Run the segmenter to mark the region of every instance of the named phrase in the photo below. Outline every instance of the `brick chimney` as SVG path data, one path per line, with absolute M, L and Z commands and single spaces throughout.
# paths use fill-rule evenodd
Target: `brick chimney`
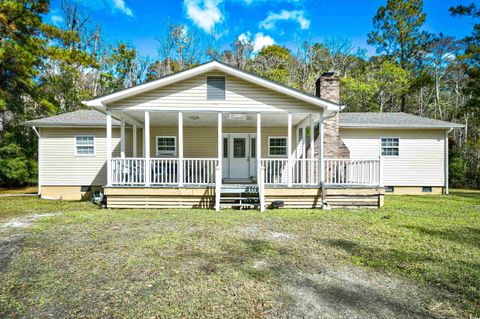
M 324 148 L 324 158 L 350 158 L 350 153 L 348 147 L 343 142 L 340 137 L 339 130 L 339 113 L 337 115 L 324 121 L 324 140 L 323 144 Z M 332 102 L 339 103 L 340 99 L 340 81 L 338 76 L 333 72 L 325 72 L 316 82 L 316 96 L 328 100 Z

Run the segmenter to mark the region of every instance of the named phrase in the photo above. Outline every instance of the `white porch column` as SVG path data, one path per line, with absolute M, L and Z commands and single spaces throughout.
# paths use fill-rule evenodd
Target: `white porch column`
M 106 138 L 107 166 L 107 184 L 109 187 L 112 183 L 112 118 L 111 111 L 107 111 L 106 114 Z
M 133 124 L 132 131 L 133 146 L 132 147 L 132 157 L 135 158 L 137 157 L 137 125 L 135 124 Z
M 262 176 L 260 175 L 261 159 L 261 113 L 257 113 L 257 121 L 256 126 L 257 124 L 256 131 L 256 151 L 257 169 L 257 180 Z
M 310 136 L 310 162 L 309 167 L 310 175 L 309 182 L 313 184 L 314 178 L 314 152 L 314 145 L 315 139 L 313 117 L 312 115 L 309 116 Z
M 444 149 L 445 147 L 444 154 L 444 165 L 445 163 L 444 172 L 444 184 L 445 182 L 444 189 L 444 194 L 448 195 L 449 193 L 449 146 L 449 142 L 448 138 L 449 134 L 453 129 L 454 128 L 451 128 L 445 132 L 445 142 Z
M 121 158 L 125 158 L 125 120 L 122 116 L 121 121 L 121 154 Z
M 151 172 L 150 163 L 150 119 L 149 112 L 145 110 L 144 117 L 144 147 L 145 169 L 145 186 L 150 186 L 150 176 Z
M 287 121 L 287 158 L 288 156 L 287 165 L 287 183 L 288 187 L 292 187 L 292 114 L 288 112 Z
M 217 124 L 218 128 L 217 137 L 217 145 L 218 167 L 220 167 L 220 171 L 222 174 L 222 169 L 223 149 L 223 132 L 222 113 L 218 111 L 217 118 Z
M 217 126 L 218 130 L 217 135 L 217 148 L 218 164 L 215 170 L 215 210 L 220 212 L 220 202 L 222 182 L 222 175 L 223 169 L 222 171 L 223 148 L 222 117 L 222 113 L 218 111 L 217 116 Z
M 178 112 L 178 146 L 179 150 L 178 154 L 179 158 L 178 166 L 179 164 L 178 175 L 178 182 L 180 187 L 183 187 L 184 177 L 183 179 L 184 173 L 184 151 L 183 130 L 183 114 L 182 112 Z
M 319 139 L 318 137 L 319 143 L 318 155 L 319 167 L 319 183 L 323 183 L 325 179 L 325 175 L 324 150 L 323 143 L 324 135 L 323 114 L 324 113 L 320 113 L 319 116 Z
M 307 168 L 306 161 L 306 147 L 307 143 L 306 138 L 306 122 L 304 122 L 304 123 L 302 126 L 302 161 L 300 166 L 301 168 L 302 179 L 302 183 L 306 183 L 306 172 Z

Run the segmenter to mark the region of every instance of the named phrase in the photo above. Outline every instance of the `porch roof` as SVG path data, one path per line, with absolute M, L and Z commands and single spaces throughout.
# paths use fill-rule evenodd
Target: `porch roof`
M 454 128 L 462 128 L 465 126 L 461 124 L 444 121 L 418 116 L 401 112 L 382 113 L 354 112 L 347 112 L 343 113 L 340 113 L 340 122 L 339 120 L 340 127 L 349 128 L 426 128 L 424 129 L 433 128 L 441 128 L 445 129 Z
M 75 111 L 52 116 L 24 122 L 23 124 L 27 126 L 48 127 L 68 127 L 72 126 L 83 127 L 102 127 L 106 126 L 106 115 L 96 110 L 79 110 Z M 121 126 L 121 122 L 119 120 L 112 118 L 112 126 Z

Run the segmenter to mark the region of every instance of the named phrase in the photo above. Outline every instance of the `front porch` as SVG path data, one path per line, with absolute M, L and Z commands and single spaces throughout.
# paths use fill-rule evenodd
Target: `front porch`
M 323 154 L 323 113 L 264 113 L 136 111 L 122 111 L 107 111 L 107 183 L 105 190 L 109 207 L 198 207 L 219 209 L 228 206 L 232 201 L 223 202 L 223 198 L 234 198 L 225 196 L 226 188 L 232 193 L 232 187 L 238 187 L 239 197 L 245 200 L 234 201 L 232 206 L 247 207 L 256 207 L 263 211 L 274 202 L 282 202 L 285 207 L 309 207 L 320 208 L 327 204 L 328 189 L 340 189 L 342 194 L 336 194 L 337 198 L 342 198 L 350 206 L 362 206 L 363 201 L 376 206 L 381 205 L 382 187 L 382 160 L 324 159 Z M 112 159 L 112 142 L 111 124 L 112 116 L 121 119 L 120 157 Z M 245 195 L 241 188 L 248 186 L 257 195 L 255 202 Z M 127 138 L 127 130 L 131 130 L 131 138 Z

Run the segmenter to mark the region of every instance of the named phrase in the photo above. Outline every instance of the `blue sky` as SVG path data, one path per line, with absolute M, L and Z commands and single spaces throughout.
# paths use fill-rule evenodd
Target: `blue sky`
M 372 28 L 372 19 L 380 5 L 386 4 L 386 0 L 337 0 L 333 1 L 317 0 L 181 0 L 174 1 L 156 0 L 77 0 L 87 10 L 92 21 L 100 25 L 105 39 L 109 42 L 125 41 L 137 47 L 142 55 L 156 58 L 158 53 L 158 40 L 165 34 L 167 22 L 186 24 L 191 31 L 195 31 L 204 44 L 211 42 L 214 37 L 218 48 L 225 49 L 238 37 L 247 37 L 254 41 L 256 49 L 272 43 L 283 45 L 293 49 L 300 40 L 350 39 L 353 46 L 365 49 L 372 55 L 376 50 L 367 44 L 367 34 Z M 460 1 L 446 0 L 424 0 L 427 17 L 425 29 L 435 33 L 442 32 L 447 35 L 452 35 L 460 38 L 471 33 L 473 23 L 472 19 L 451 17 L 448 10 L 452 6 L 469 3 L 473 0 Z M 58 0 L 52 0 L 52 10 L 47 18 L 52 23 L 59 25 L 63 24 Z

